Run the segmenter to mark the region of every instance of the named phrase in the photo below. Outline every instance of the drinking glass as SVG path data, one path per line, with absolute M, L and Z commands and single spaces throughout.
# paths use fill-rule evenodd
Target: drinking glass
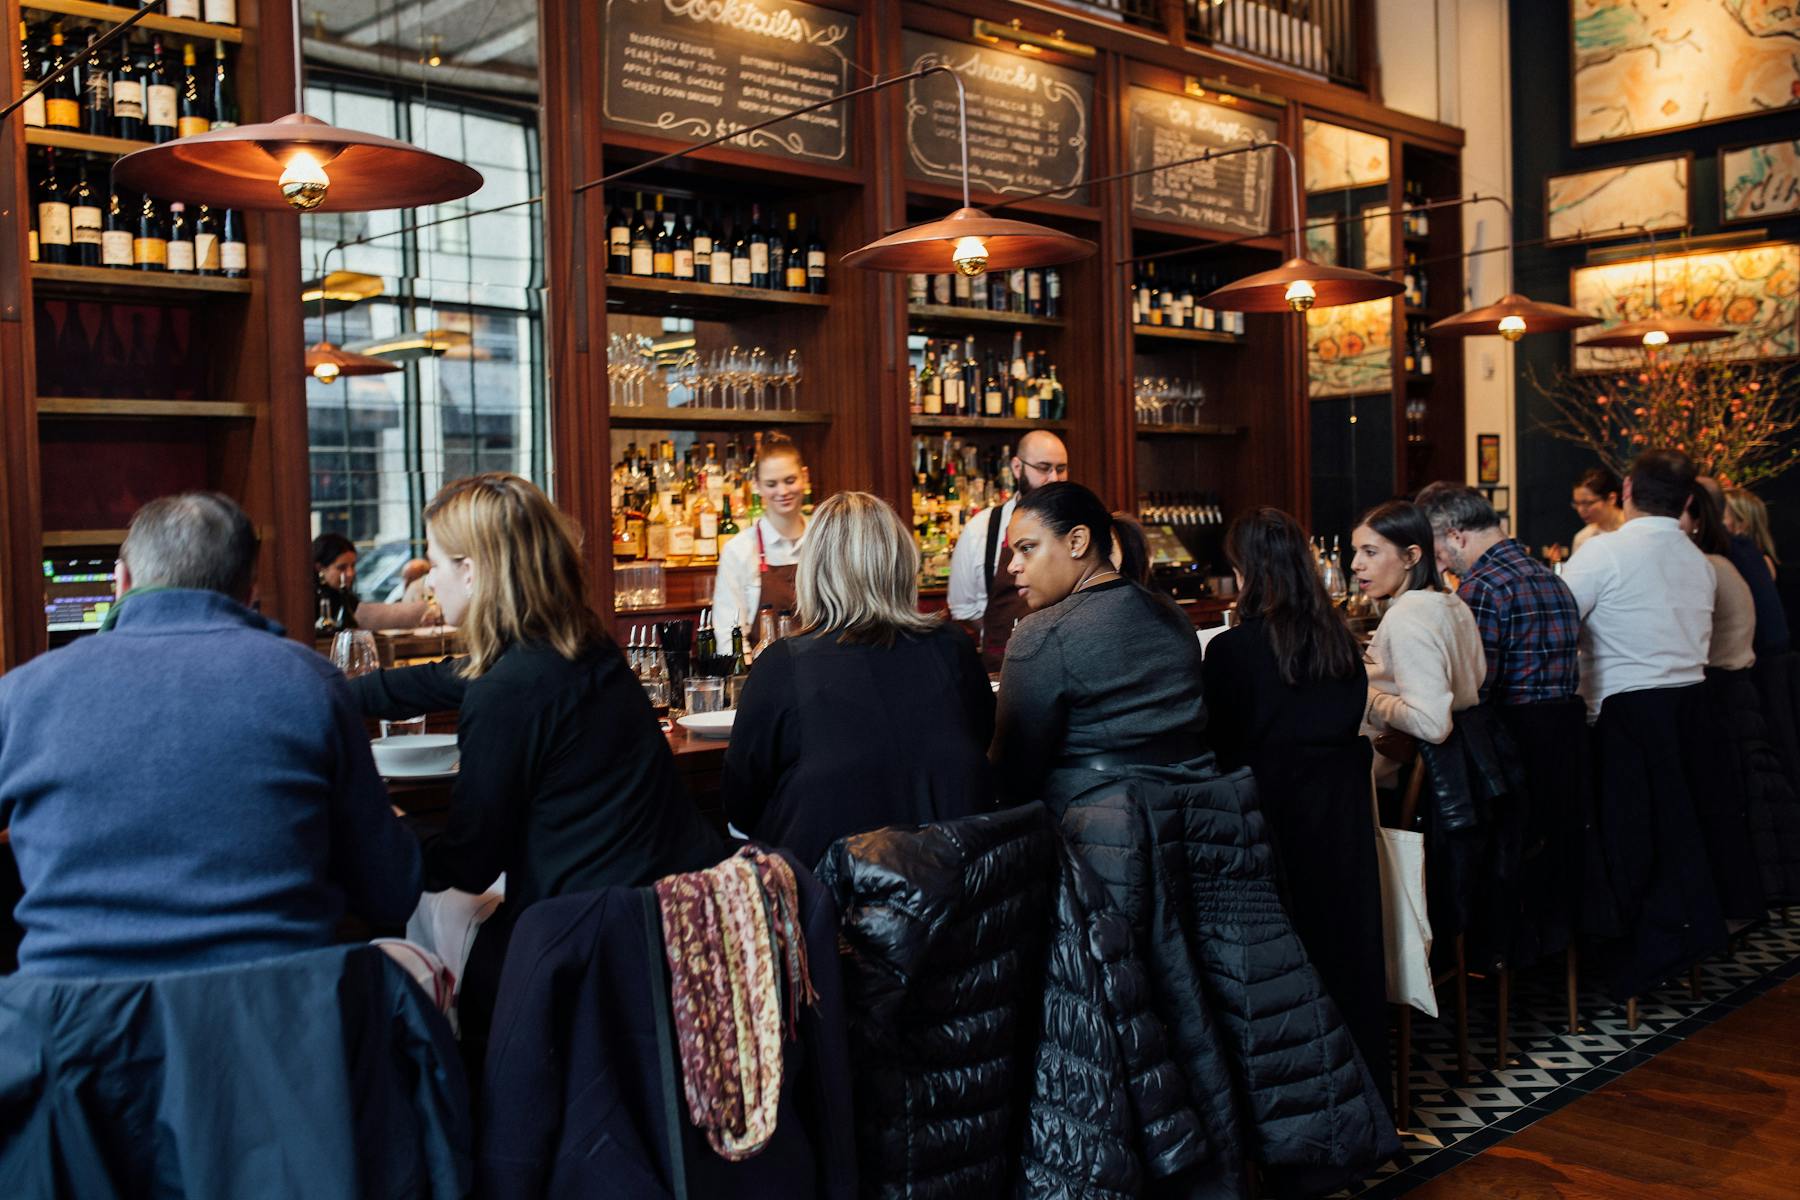
M 723 711 L 726 707 L 726 696 L 725 679 L 718 677 L 696 677 L 687 679 L 684 689 L 685 708 L 689 715 Z
M 788 406 L 790 410 L 798 411 L 797 386 L 803 377 L 803 372 L 800 353 L 797 348 L 787 351 L 782 372 L 782 380 L 789 389 L 789 401 Z
M 746 371 L 753 390 L 753 403 L 749 406 L 758 411 L 766 410 L 766 383 L 768 378 L 770 365 L 768 352 L 759 345 L 751 349 L 746 366 Z
M 733 344 L 724 354 L 724 372 L 728 385 L 724 408 L 741 410 L 747 408 L 743 391 L 746 381 L 745 371 L 746 357 L 741 347 Z
M 371 673 L 380 669 L 379 654 L 373 633 L 366 630 L 347 630 L 338 632 L 333 641 L 331 660 L 348 679 Z
M 381 735 L 384 739 L 399 736 L 423 735 L 426 731 L 426 714 L 421 714 L 417 717 L 400 720 L 381 720 L 380 725 Z

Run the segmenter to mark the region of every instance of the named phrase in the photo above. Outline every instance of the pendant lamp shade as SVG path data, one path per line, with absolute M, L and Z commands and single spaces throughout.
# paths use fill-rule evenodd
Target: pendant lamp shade
M 1298 255 L 1275 268 L 1228 283 L 1196 301 L 1201 306 L 1217 310 L 1244 312 L 1303 312 L 1314 307 L 1334 307 L 1394 296 L 1405 290 L 1400 281 L 1358 270 L 1317 263 Z
M 388 360 L 346 350 L 328 341 L 321 341 L 307 348 L 305 355 L 305 365 L 308 376 L 329 384 L 341 376 L 373 375 L 396 372 L 402 369 L 399 365 Z
M 1533 300 L 1519 293 L 1509 293 L 1495 303 L 1461 312 L 1433 323 L 1427 329 L 1432 335 L 1450 337 L 1499 336 L 1514 342 L 1526 334 L 1568 331 L 1601 323 L 1601 319 L 1568 306 Z
M 1623 323 L 1595 336 L 1578 340 L 1585 347 L 1628 349 L 1636 348 L 1655 349 L 1663 345 L 1695 343 L 1734 337 L 1735 330 L 1678 316 L 1666 316 L 1657 311 L 1650 317 Z
M 342 212 L 417 207 L 448 202 L 470 195 L 482 186 L 482 175 L 466 165 L 399 140 L 337 127 L 303 114 L 290 114 L 272 122 L 214 130 L 135 151 L 117 161 L 113 176 L 121 188 L 237 210 Z
M 372 356 L 391 362 L 409 362 L 429 357 L 446 355 L 452 350 L 471 347 L 472 336 L 464 331 L 440 328 L 421 331 L 406 330 L 388 337 L 354 344 L 347 348 L 349 353 Z
M 906 228 L 844 255 L 841 261 L 848 266 L 887 272 L 936 274 L 957 273 L 976 276 L 984 271 L 1055 265 L 1088 257 L 1097 250 L 1094 242 L 1032 223 L 990 216 L 976 207 L 962 207 L 941 219 Z

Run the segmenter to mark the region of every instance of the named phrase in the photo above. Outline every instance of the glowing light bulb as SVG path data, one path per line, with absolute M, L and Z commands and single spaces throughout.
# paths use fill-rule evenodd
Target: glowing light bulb
M 958 239 L 953 252 L 953 261 L 960 273 L 966 276 L 975 276 L 985 272 L 988 260 L 988 251 L 984 241 L 980 237 L 966 236 Z
M 1296 312 L 1305 312 L 1312 308 L 1316 299 L 1316 291 L 1309 281 L 1302 279 L 1291 282 L 1285 292 L 1284 297 L 1290 309 Z
M 340 367 L 336 362 L 325 360 L 315 365 L 312 374 L 318 381 L 329 384 L 333 382 L 339 377 Z
M 1507 341 L 1514 342 L 1520 340 L 1526 331 L 1526 323 L 1522 316 L 1514 314 L 1503 317 L 1500 321 L 1498 327 L 1499 334 Z
M 1671 339 L 1666 331 L 1659 329 L 1653 329 L 1643 334 L 1642 343 L 1646 348 L 1653 348 L 1667 345 Z
M 318 207 L 324 199 L 330 184 L 329 177 L 318 160 L 308 150 L 297 150 L 289 158 L 278 182 L 284 196 L 291 207 L 298 211 L 310 211 Z

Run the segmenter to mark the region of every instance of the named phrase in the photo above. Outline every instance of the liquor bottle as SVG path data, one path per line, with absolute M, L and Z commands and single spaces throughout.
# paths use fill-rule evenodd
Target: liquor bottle
M 144 122 L 145 117 L 143 76 L 139 64 L 139 55 L 130 39 L 122 47 L 113 64 L 111 87 L 111 97 L 114 135 L 127 140 L 137 140 L 145 137 Z
M 220 249 L 217 220 L 207 204 L 197 205 L 192 220 L 196 273 L 207 276 L 218 276 L 221 270 Z
M 69 71 L 57 78 L 41 93 L 45 102 L 45 121 L 47 128 L 79 131 L 82 126 L 81 99 L 73 77 L 74 72 Z M 73 52 L 66 49 L 62 29 L 60 24 L 52 29 L 50 54 L 40 65 L 45 76 L 63 66 Z
M 719 285 L 730 285 L 733 281 L 733 249 L 735 240 L 732 232 L 726 224 L 721 223 L 713 229 L 711 265 L 709 273 L 709 282 Z
M 732 539 L 739 535 L 740 530 L 733 517 L 731 505 L 731 498 L 728 492 L 721 499 L 722 510 L 717 531 L 717 551 L 722 555 Z
M 1415 356 L 1415 339 L 1409 322 L 1408 332 L 1406 337 L 1403 364 L 1404 375 L 1411 376 L 1417 374 L 1417 364 Z
M 652 273 L 654 278 L 669 279 L 674 278 L 674 259 L 673 242 L 668 229 L 664 208 L 664 196 L 659 193 L 654 195 L 654 212 L 651 218 Z
M 235 278 L 247 275 L 247 245 L 244 238 L 243 215 L 236 210 L 226 209 L 222 214 L 220 228 L 220 263 L 222 276 Z
M 178 136 L 185 137 L 206 132 L 211 128 L 211 116 L 202 85 L 193 43 L 183 45 L 183 65 L 178 94 L 177 125 Z
M 1045 419 L 1044 406 L 1045 393 L 1040 365 L 1044 352 L 1034 352 L 1028 356 L 1028 377 L 1026 383 L 1026 419 L 1036 421 Z
M 1050 364 L 1047 378 L 1044 405 L 1044 416 L 1046 420 L 1059 421 L 1066 419 L 1066 392 L 1057 376 L 1055 364 Z
M 971 416 L 980 415 L 983 406 L 978 353 L 974 336 L 965 336 L 960 363 L 962 374 L 962 414 Z
M 669 517 L 667 563 L 671 566 L 685 566 L 691 563 L 694 557 L 695 527 L 680 498 L 676 497 Z
M 806 290 L 819 295 L 827 292 L 827 247 L 821 235 L 817 215 L 810 218 L 806 247 Z
M 776 290 L 787 290 L 788 281 L 789 245 L 779 224 L 778 219 L 772 219 L 768 236 L 769 256 L 769 288 Z
M 962 367 L 957 359 L 958 345 L 953 339 L 946 345 L 940 371 L 943 415 L 964 416 L 965 391 Z
M 808 292 L 808 257 L 799 240 L 797 228 L 797 214 L 791 211 L 788 215 L 788 225 L 784 248 L 786 257 L 785 275 L 786 289 L 791 292 Z
M 1045 269 L 1044 276 L 1045 316 L 1053 318 L 1061 316 L 1062 281 L 1060 269 L 1053 267 Z
M 984 383 L 982 412 L 985 417 L 997 418 L 1005 416 L 1005 401 L 1004 378 L 990 350 L 987 360 Z
M 714 241 L 711 227 L 706 221 L 703 211 L 697 205 L 689 229 L 689 240 L 693 262 L 693 279 L 702 283 L 711 281 L 712 258 L 714 251 Z
M 208 23 L 234 26 L 238 24 L 236 0 L 203 0 L 203 20 Z
M 730 281 L 734 286 L 752 287 L 754 276 L 750 229 L 745 224 L 740 213 L 735 223 L 735 235 L 732 247 L 731 274 Z M 763 247 L 763 261 L 766 272 L 766 242 Z
M 111 72 L 108 56 L 104 48 L 95 47 L 100 35 L 97 29 L 90 28 L 81 70 L 82 78 L 83 130 L 91 136 L 111 136 L 113 132 L 113 119 L 111 98 Z
M 923 364 L 919 370 L 918 379 L 922 412 L 926 415 L 941 415 L 943 410 L 942 381 L 938 374 L 933 340 L 927 339 L 925 347 Z
M 168 208 L 166 266 L 171 273 L 194 273 L 196 269 L 196 249 L 184 202 L 177 201 L 169 204 Z
M 150 52 L 140 62 L 140 70 L 144 78 L 145 121 L 151 141 L 162 144 L 178 137 L 178 103 L 177 90 L 168 70 L 160 38 L 152 40 Z
M 716 565 L 718 560 L 720 515 L 705 488 L 696 490 L 691 507 L 695 530 L 692 548 L 692 562 L 696 565 Z
M 662 561 L 668 558 L 670 520 L 668 511 L 663 502 L 664 494 L 658 489 L 646 513 L 645 520 L 644 557 L 649 560 Z
M 168 17 L 197 21 L 201 19 L 200 0 L 167 0 L 162 14 Z M 139 8 L 144 6 L 140 3 Z
M 731 677 L 741 679 L 749 674 L 749 664 L 746 658 L 743 632 L 741 627 L 733 626 L 730 643 L 732 656 Z
M 654 243 L 648 215 L 643 206 L 643 198 L 641 192 L 637 197 L 637 205 L 630 245 L 630 275 L 642 277 L 654 276 Z
M 1429 376 L 1433 375 L 1433 364 L 1429 337 L 1422 331 L 1419 337 L 1419 347 L 1418 354 L 1419 370 L 1422 375 Z
M 115 268 L 129 268 L 133 266 L 133 230 L 127 218 L 128 209 L 122 206 L 120 197 L 116 191 L 110 194 L 107 211 L 104 215 L 101 239 L 101 266 Z
M 58 176 L 55 149 L 46 147 L 44 171 L 37 181 L 35 201 L 39 261 L 56 264 L 66 264 L 74 261 L 70 206 Z
M 79 265 L 95 267 L 102 265 L 102 239 L 104 215 L 100 203 L 100 197 L 89 182 L 87 161 L 83 158 L 78 160 L 76 178 L 68 193 L 73 261 Z
M 751 222 L 748 234 L 748 252 L 750 271 L 749 286 L 766 289 L 771 286 L 770 271 L 770 253 L 767 235 L 761 223 L 760 206 L 753 204 L 751 208 Z
M 616 274 L 631 274 L 631 251 L 632 233 L 630 217 L 626 210 L 618 204 L 618 197 L 616 193 L 608 218 L 609 271 Z
M 694 281 L 696 274 L 696 260 L 690 215 L 683 213 L 675 222 L 670 237 L 672 256 L 673 277 L 679 280 Z
M 912 306 L 920 306 L 929 303 L 929 277 L 922 273 L 913 273 L 908 275 L 908 304 Z
M 1027 303 L 1026 310 L 1030 315 L 1042 317 L 1046 315 L 1044 295 L 1044 276 L 1042 270 L 1028 270 L 1026 274 L 1026 293 Z
M 236 127 L 240 122 L 235 88 L 228 65 L 224 41 L 215 39 L 213 53 L 214 64 L 210 88 L 210 104 L 212 128 L 216 129 Z
M 1134 314 L 1134 324 L 1149 325 L 1154 285 L 1154 264 L 1146 264 L 1138 276 L 1135 299 Z
M 133 264 L 139 270 L 164 272 L 167 268 L 167 235 L 161 212 L 154 197 L 145 194 L 141 199 L 137 209 L 137 225 L 133 240 Z
M 27 22 L 20 20 L 21 82 L 27 88 L 41 79 L 46 69 L 42 63 L 42 49 Z M 28 99 L 23 106 L 21 119 L 26 126 L 45 128 L 47 121 L 45 96 L 40 92 Z

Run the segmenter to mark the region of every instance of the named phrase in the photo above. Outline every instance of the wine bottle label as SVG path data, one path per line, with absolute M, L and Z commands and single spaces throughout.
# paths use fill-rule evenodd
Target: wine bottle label
M 694 540 L 692 554 L 694 558 L 704 560 L 712 560 L 718 558 L 719 543 L 716 537 L 710 538 L 703 536 L 696 536 Z
M 206 132 L 210 129 L 210 122 L 207 118 L 200 116 L 181 116 L 178 122 L 178 136 L 185 137 Z
M 67 246 L 71 244 L 71 216 L 70 207 L 66 202 L 42 202 L 38 206 L 38 232 L 40 246 Z
M 706 540 L 716 539 L 719 519 L 717 513 L 703 512 L 698 516 L 698 538 Z
M 27 126 L 44 127 L 47 122 L 45 97 L 40 93 L 29 98 L 23 106 L 24 122 Z
M 731 283 L 740 286 L 749 286 L 752 278 L 752 260 L 748 257 L 738 257 L 734 255 L 731 264 Z
M 1041 272 L 1033 271 L 1027 273 L 1027 290 L 1028 300 L 1034 304 L 1041 301 L 1043 292 L 1043 277 Z
M 751 275 L 760 275 L 767 274 L 769 270 L 769 249 L 766 243 L 760 243 L 752 242 L 749 247 L 749 260 Z
M 928 302 L 928 277 L 923 274 L 909 274 L 908 279 L 908 298 L 910 304 L 924 304 Z
M 809 250 L 806 256 L 806 267 L 809 277 L 816 278 L 823 278 L 827 268 L 826 253 L 822 250 Z
M 164 15 L 171 18 L 196 20 L 200 19 L 200 9 L 198 0 L 167 0 L 164 10 Z
M 942 274 L 932 276 L 932 302 L 943 307 L 952 304 L 953 294 L 950 276 Z
M 714 251 L 714 242 L 710 236 L 696 234 L 693 239 L 693 256 L 698 261 L 704 262 L 709 261 Z
M 70 206 L 72 239 L 75 244 L 100 245 L 102 240 L 102 211 L 96 206 Z
M 221 269 L 220 244 L 217 235 L 205 232 L 196 233 L 194 242 L 196 265 L 198 270 L 215 272 Z
M 28 261 L 33 262 L 39 261 L 39 243 L 36 229 L 30 229 L 28 233 Z
M 675 250 L 672 257 L 673 273 L 674 277 L 680 279 L 693 279 L 695 271 L 695 255 L 693 251 L 684 248 Z
M 609 239 L 610 253 L 617 257 L 628 257 L 630 253 L 630 231 L 627 225 L 612 226 L 609 231 Z
M 807 279 L 807 273 L 804 267 L 791 260 L 786 270 L 786 285 L 789 290 L 805 290 Z
M 732 282 L 733 274 L 732 259 L 729 251 L 723 248 L 716 247 L 711 257 L 709 274 L 713 283 L 728 284 Z
M 86 105 L 90 112 L 103 114 L 110 111 L 111 97 L 111 77 L 102 70 L 90 70 L 85 72 L 84 85 Z
M 671 557 L 692 557 L 694 550 L 694 528 L 684 523 L 670 526 L 668 536 L 668 552 Z
M 634 246 L 631 251 L 631 274 L 648 276 L 654 274 L 655 258 L 652 248 L 648 246 Z
M 960 306 L 966 306 L 971 303 L 972 293 L 971 279 L 959 272 L 953 277 L 952 284 L 953 298 L 955 303 Z
M 146 97 L 147 121 L 151 126 L 174 127 L 178 124 L 176 91 L 172 86 L 151 84 L 145 87 Z
M 80 126 L 80 105 L 77 100 L 65 98 L 47 98 L 45 105 L 47 126 L 53 127 L 76 128 Z
M 229 25 L 238 24 L 236 0 L 204 0 L 204 20 L 209 23 Z
M 240 241 L 220 241 L 220 266 L 222 270 L 244 272 L 247 268 L 247 245 Z
M 153 265 L 168 266 L 168 244 L 164 239 L 138 237 L 133 239 L 133 262 L 137 265 Z
M 140 120 L 144 117 L 143 86 L 140 80 L 115 80 L 112 90 L 112 104 L 115 118 Z
M 170 271 L 192 273 L 196 267 L 196 247 L 194 242 L 185 240 L 175 240 L 167 243 L 166 254 L 167 267 Z
M 102 265 L 109 267 L 129 267 L 133 265 L 133 238 L 128 231 L 103 231 L 101 238 L 102 256 Z

